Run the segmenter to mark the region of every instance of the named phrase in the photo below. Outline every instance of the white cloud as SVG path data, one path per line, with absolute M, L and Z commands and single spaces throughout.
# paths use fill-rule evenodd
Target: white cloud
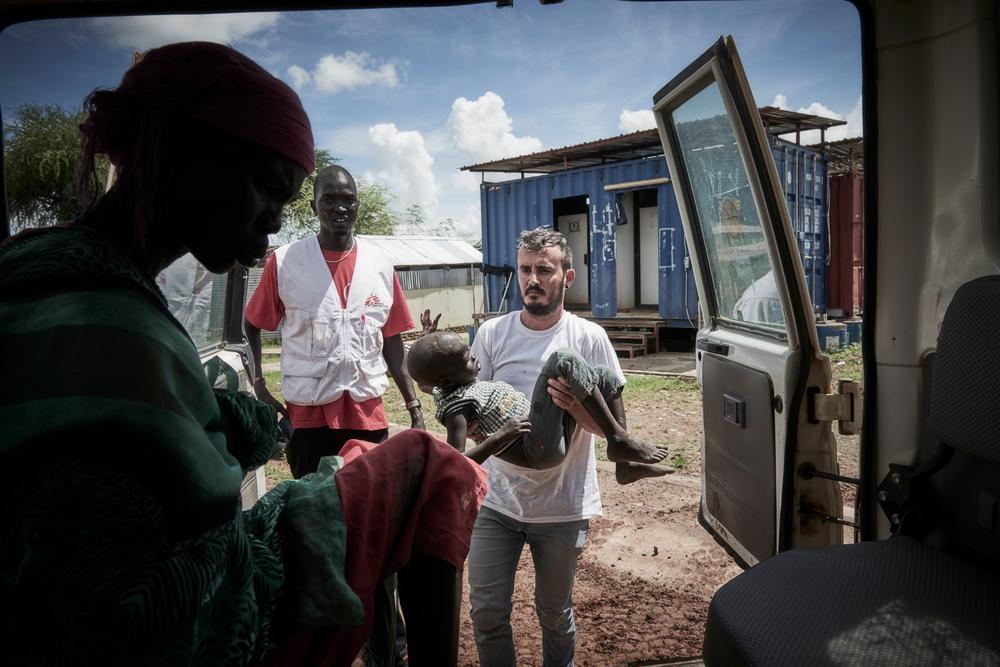
M 318 61 L 311 75 L 316 88 L 321 92 L 332 93 L 367 86 L 381 86 L 392 88 L 398 85 L 398 76 L 395 65 L 391 63 L 379 63 L 366 52 L 359 53 L 347 50 L 342 57 L 328 53 Z
M 413 204 L 420 204 L 424 209 L 430 222 L 437 219 L 439 202 L 439 189 L 433 171 L 434 160 L 427 150 L 422 134 L 418 131 L 401 131 L 392 123 L 383 123 L 368 127 L 368 135 L 373 149 L 374 169 L 366 175 L 389 187 L 396 196 L 396 208 L 403 210 Z
M 312 78 L 309 72 L 297 65 L 293 65 L 288 68 L 287 72 L 292 81 L 292 85 L 297 91 L 301 91 L 305 87 L 311 82 Z
M 859 137 L 863 135 L 862 98 L 861 95 L 850 112 L 846 116 L 831 109 L 817 100 L 807 106 L 798 108 L 798 112 L 820 116 L 837 120 L 846 120 L 846 124 L 833 127 L 825 131 L 825 141 L 832 142 L 847 138 Z M 811 130 L 800 133 L 799 141 L 803 145 L 811 145 L 819 143 L 821 135 L 819 130 Z M 787 97 L 778 93 L 772 105 L 784 109 L 788 109 Z M 784 139 L 794 141 L 796 136 L 792 134 L 782 135 Z
M 544 146 L 539 139 L 529 136 L 519 137 L 514 135 L 512 120 L 505 110 L 503 98 L 491 91 L 486 91 L 479 99 L 472 101 L 460 96 L 454 101 L 447 124 L 452 143 L 461 151 L 476 161 L 485 161 L 540 151 Z
M 364 125 L 351 125 L 338 128 L 327 134 L 323 146 L 328 149 L 334 157 L 345 162 L 353 162 L 353 160 L 348 160 L 344 158 L 361 158 L 366 159 L 371 156 L 372 146 L 368 133 L 369 125 Z
M 619 119 L 619 127 L 623 132 L 628 133 L 655 128 L 656 124 L 652 110 L 645 109 L 637 110 L 622 109 Z
M 98 18 L 93 20 L 95 26 L 106 35 L 112 45 L 116 47 L 144 50 L 170 43 L 186 41 L 206 41 L 227 44 L 235 43 L 274 26 L 281 14 L 270 13 L 200 15 L 143 16 Z

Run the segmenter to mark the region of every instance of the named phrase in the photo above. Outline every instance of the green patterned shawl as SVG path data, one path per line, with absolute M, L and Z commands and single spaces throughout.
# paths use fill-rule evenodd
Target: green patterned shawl
M 0 345 L 5 357 L 0 393 L 0 641 L 4 664 L 244 665 L 254 663 L 274 640 L 303 629 L 364 622 L 362 605 L 343 579 L 346 533 L 333 475 L 316 475 L 278 486 L 247 513 L 240 512 L 240 483 L 246 471 L 265 462 L 277 435 L 274 410 L 246 395 L 213 393 L 191 340 L 171 315 L 154 283 L 94 231 L 75 227 L 46 230 L 0 247 Z

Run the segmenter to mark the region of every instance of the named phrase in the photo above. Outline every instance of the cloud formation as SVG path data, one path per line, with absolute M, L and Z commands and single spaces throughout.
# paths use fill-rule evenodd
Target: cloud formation
M 397 197 L 397 207 L 401 210 L 413 204 L 420 204 L 427 214 L 428 220 L 436 220 L 439 198 L 439 189 L 433 171 L 434 159 L 427 150 L 422 134 L 416 130 L 407 131 L 399 130 L 394 123 L 383 123 L 368 127 L 368 136 L 372 145 L 375 168 L 365 175 L 387 186 Z
M 287 72 L 292 82 L 292 86 L 296 91 L 300 91 L 306 87 L 312 80 L 310 73 L 298 65 L 293 65 L 288 68 Z
M 331 94 L 346 90 L 369 86 L 397 87 L 399 79 L 395 64 L 377 61 L 367 52 L 356 52 L 348 50 L 341 56 L 334 54 L 327 54 L 320 59 L 311 72 L 297 65 L 290 66 L 287 73 L 299 91 L 312 83 L 319 92 Z
M 487 91 L 476 100 L 469 100 L 464 97 L 459 97 L 454 101 L 447 123 L 449 135 L 454 146 L 475 161 L 484 161 L 536 152 L 543 149 L 543 144 L 539 139 L 529 136 L 518 137 L 514 134 L 512 120 L 505 110 L 503 98 L 491 91 Z
M 142 50 L 153 48 L 170 43 L 184 41 L 206 41 L 224 44 L 234 44 L 259 32 L 274 27 L 279 18 L 280 13 L 235 14 L 109 17 L 93 19 L 93 24 L 106 35 L 112 46 Z
M 619 127 L 622 132 L 628 133 L 655 128 L 656 124 L 652 110 L 645 109 L 637 110 L 622 109 L 619 119 Z
M 825 134 L 826 141 L 831 142 L 847 138 L 859 137 L 863 135 L 862 96 L 859 96 L 857 101 L 852 110 L 845 115 L 836 112 L 820 102 L 815 101 L 805 107 L 801 107 L 796 110 L 801 113 L 811 114 L 838 120 L 847 120 L 846 125 L 836 126 L 827 130 Z M 816 144 L 820 142 L 820 133 L 817 129 L 800 133 L 800 143 L 804 145 Z M 789 110 L 787 97 L 782 94 L 777 94 L 771 105 L 783 109 Z M 782 135 L 782 138 L 795 141 L 795 134 Z

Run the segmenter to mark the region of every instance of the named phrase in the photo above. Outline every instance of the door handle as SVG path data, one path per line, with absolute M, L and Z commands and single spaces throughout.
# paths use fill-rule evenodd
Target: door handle
M 717 343 L 705 338 L 701 338 L 696 341 L 696 349 L 707 352 L 724 356 L 728 356 L 730 353 L 730 346 L 727 344 Z

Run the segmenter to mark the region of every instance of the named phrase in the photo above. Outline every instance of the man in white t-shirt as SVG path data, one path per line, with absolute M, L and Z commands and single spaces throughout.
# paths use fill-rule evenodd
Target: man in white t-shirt
M 474 528 L 468 564 L 471 610 L 481 667 L 507 667 L 517 664 L 510 622 L 515 571 L 525 543 L 530 547 L 535 565 L 536 609 L 541 624 L 543 662 L 546 667 L 571 666 L 575 648 L 575 626 L 572 608 L 572 592 L 577 560 L 586 539 L 590 518 L 601 515 L 601 501 L 597 483 L 593 433 L 601 433 L 562 380 L 550 380 L 550 394 L 554 402 L 568 412 L 567 430 L 571 441 L 565 461 L 557 467 L 541 470 L 520 467 L 493 457 L 482 464 L 488 475 L 489 490 Z M 483 324 L 476 336 L 471 350 L 481 365 L 479 379 L 505 381 L 529 397 L 542 366 L 552 352 L 561 348 L 574 349 L 591 364 L 612 368 L 624 382 L 620 366 L 607 334 L 600 326 L 563 310 L 565 289 L 575 280 L 571 252 L 562 233 L 541 228 L 522 233 L 518 243 L 517 272 L 524 308 Z M 664 466 L 631 463 L 619 465 L 620 482 L 666 473 Z M 613 401 L 612 412 L 624 424 L 624 411 L 620 396 Z

